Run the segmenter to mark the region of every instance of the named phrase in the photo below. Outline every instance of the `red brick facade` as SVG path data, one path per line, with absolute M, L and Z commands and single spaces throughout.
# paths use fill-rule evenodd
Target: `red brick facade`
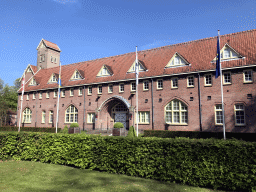
M 139 59 L 147 68 L 148 72 L 141 72 L 138 85 L 139 103 L 138 111 L 145 111 L 149 116 L 149 123 L 139 123 L 139 130 L 150 130 L 191 131 L 222 131 L 222 125 L 216 124 L 216 116 L 215 106 L 221 103 L 221 94 L 220 77 L 215 80 L 215 63 L 210 62 L 214 59 L 216 52 L 216 44 L 211 52 L 205 52 L 207 58 L 204 67 L 200 62 L 205 62 L 199 57 L 200 63 L 190 61 L 191 53 L 187 56 L 185 53 L 189 52 L 191 46 L 204 42 L 208 46 L 208 41 L 212 41 L 216 42 L 216 38 L 206 39 L 177 45 L 173 53 L 178 52 L 191 64 L 188 66 L 166 69 L 162 72 L 156 73 L 153 71 L 160 71 L 160 67 L 165 67 L 168 61 L 161 65 L 151 60 L 142 60 L 153 51 L 152 57 L 156 57 L 158 50 L 160 55 L 173 47 L 163 47 L 156 50 L 148 50 L 139 52 Z M 120 56 L 126 59 L 127 55 L 118 56 L 91 61 L 92 62 L 99 62 L 93 66 L 88 62 L 63 66 L 62 81 L 62 89 L 65 89 L 65 97 L 60 97 L 59 106 L 59 116 L 58 127 L 62 127 L 71 123 L 65 123 L 65 115 L 69 106 L 74 105 L 78 111 L 78 123 L 82 129 L 103 129 L 112 128 L 116 118 L 112 114 L 113 107 L 120 103 L 124 105 L 127 111 L 126 116 L 127 128 L 135 123 L 136 95 L 131 90 L 131 83 L 135 81 L 135 75 L 126 73 L 134 61 L 135 56 L 134 52 L 132 58 L 127 58 L 129 66 L 123 68 L 119 70 L 114 64 L 110 67 L 114 75 L 110 77 L 101 77 L 94 80 L 88 77 L 92 74 L 96 76 L 103 64 L 107 64 L 108 60 L 112 62 L 117 62 Z M 223 36 L 221 43 L 222 48 L 228 42 L 231 46 L 232 40 L 235 42 L 231 47 L 244 57 L 234 60 L 226 61 L 222 62 L 223 66 L 223 72 L 230 72 L 231 76 L 231 84 L 224 84 L 223 88 L 226 132 L 256 132 L 256 107 L 255 98 L 256 92 L 255 87 L 256 67 L 255 44 L 251 44 L 251 39 L 241 37 L 244 35 L 251 37 L 256 36 L 255 30 Z M 54 97 L 54 90 L 57 91 L 57 84 L 47 84 L 52 73 L 58 73 L 59 67 L 49 69 L 41 69 L 35 76 L 38 85 L 34 86 L 29 86 L 29 80 L 26 84 L 22 112 L 28 107 L 32 112 L 31 123 L 24 123 L 24 126 L 39 127 L 56 127 L 57 101 L 57 97 Z M 186 123 L 166 123 L 167 115 L 165 108 L 172 101 L 177 101 L 187 107 L 183 113 L 180 104 L 179 108 L 180 112 L 175 112 L 174 103 L 172 109 L 171 121 L 183 121 Z M 83 80 L 79 80 L 72 82 L 69 79 L 76 69 L 83 72 Z M 244 82 L 245 70 L 250 70 L 252 81 Z M 95 113 L 95 123 L 88 123 L 88 113 Z M 205 86 L 205 75 L 212 75 L 210 86 Z M 193 76 L 194 83 L 194 87 L 188 87 L 188 76 Z M 178 78 L 178 88 L 173 88 L 171 80 L 176 77 Z M 163 79 L 163 89 L 157 89 L 157 80 Z M 18 123 L 21 103 L 21 92 L 19 92 L 18 109 Z M 53 123 L 49 123 L 49 112 L 53 110 Z M 119 92 L 119 84 L 124 82 L 124 92 Z M 148 81 L 148 90 L 143 89 L 143 81 Z M 108 92 L 109 83 L 113 85 L 113 93 Z M 98 85 L 102 85 L 102 94 L 98 94 Z M 45 123 L 42 123 L 42 112 L 45 111 Z M 92 86 L 92 94 L 88 96 L 88 87 Z M 74 95 L 70 97 L 70 88 L 74 88 Z M 46 91 L 50 91 L 50 96 L 46 99 Z M 165 60 L 170 61 L 173 54 L 167 54 L 171 56 Z M 82 88 L 82 95 L 79 95 L 79 88 Z M 244 109 L 234 109 L 242 105 Z M 42 99 L 39 98 L 39 92 L 42 92 Z M 124 71 L 123 78 L 118 76 Z M 241 120 L 243 115 L 246 120 Z M 182 48 L 186 49 L 182 54 Z M 27 100 L 27 94 L 29 94 L 29 100 Z M 87 72 L 86 67 L 91 70 Z M 240 121 L 235 119 L 240 117 Z M 241 122 L 237 126 L 236 122 Z M 201 104 L 201 114 L 200 111 L 200 102 Z M 35 93 L 35 99 L 32 98 Z

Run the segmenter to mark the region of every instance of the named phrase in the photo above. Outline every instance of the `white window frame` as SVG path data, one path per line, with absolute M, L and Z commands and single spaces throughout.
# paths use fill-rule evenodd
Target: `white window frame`
M 232 79 L 231 72 L 223 72 L 223 84 L 226 85 L 232 84 Z M 230 78 L 230 82 L 225 82 L 225 75 L 226 75 L 229 74 Z
M 163 89 L 163 79 L 158 79 L 157 82 L 157 90 L 159 90 Z M 162 80 L 162 87 L 159 87 L 159 82 L 161 82 Z
M 36 96 L 34 92 L 33 94 L 33 100 L 37 99 L 36 98 Z
M 51 109 L 49 112 L 49 123 L 53 123 L 53 111 Z
M 204 77 L 204 86 L 212 86 L 212 74 L 205 74 Z M 211 80 L 211 84 L 206 84 L 207 76 L 210 76 Z
M 50 96 L 50 92 L 48 90 L 46 93 L 46 98 L 48 99 Z
M 239 58 L 239 54 L 237 53 L 228 46 L 225 46 L 221 52 L 220 59 L 222 60 L 226 60 Z M 229 49 L 229 53 L 230 57 L 225 57 L 224 59 L 224 51 L 226 50 Z M 233 52 L 234 52 L 238 55 L 237 56 L 233 56 Z
M 83 93 L 83 87 L 79 87 L 79 95 L 80 97 Z
M 253 71 L 250 69 L 246 70 L 244 70 L 243 73 L 243 83 L 252 83 L 253 81 Z M 245 76 L 246 74 L 245 73 L 249 72 L 250 70 L 251 76 L 251 80 L 247 81 L 245 81 Z
M 196 83 L 194 81 L 194 76 L 192 75 L 190 76 L 188 76 L 187 79 L 187 87 L 194 87 L 194 83 Z M 193 79 L 192 82 L 193 80 L 193 85 L 190 85 L 189 78 L 192 78 Z
M 70 96 L 74 96 L 74 88 L 70 88 Z
M 61 92 L 61 97 L 65 97 L 65 89 L 62 89 Z
M 88 124 L 92 124 L 95 123 L 95 113 L 87 113 L 87 122 Z
M 150 122 L 150 112 L 148 111 L 140 111 L 139 110 L 138 115 L 135 122 L 137 123 L 138 120 L 138 124 L 149 124 Z M 143 122 L 143 118 L 144 116 L 144 120 Z
M 149 89 L 149 81 L 147 80 L 146 79 L 143 83 L 143 91 L 148 91 Z M 145 86 L 147 82 L 147 84 L 148 88 L 146 90 Z
M 177 125 L 188 125 L 188 106 L 183 102 L 177 99 L 175 99 L 171 101 L 165 106 L 164 111 L 165 122 L 166 124 Z M 178 122 L 174 122 L 174 114 L 177 113 L 178 113 L 179 117 L 179 124 Z M 171 113 L 171 122 L 168 122 L 167 119 L 166 115 L 167 113 Z M 179 108 L 178 110 L 174 109 L 174 102 L 178 102 Z M 182 122 L 182 114 L 185 113 L 185 117 L 186 123 Z M 171 102 L 171 109 L 167 109 L 167 107 L 168 107 Z M 182 109 L 182 104 L 185 105 L 186 109 Z
M 54 97 L 55 99 L 58 95 L 58 91 L 56 90 L 54 90 Z
M 131 82 L 130 86 L 131 84 L 131 92 L 135 92 L 136 90 L 136 82 Z M 135 89 L 133 89 L 134 87 L 135 85 Z M 134 86 L 133 87 L 133 85 L 134 85 Z
M 78 110 L 74 105 L 70 105 L 66 108 L 65 113 L 65 123 L 77 123 L 78 121 Z
M 32 115 L 32 110 L 31 109 L 27 107 L 27 109 L 26 107 L 23 111 L 22 120 L 23 123 L 31 123 Z
M 124 92 L 124 83 L 120 83 L 119 86 L 119 90 L 120 94 L 122 92 Z M 121 85 L 123 88 L 123 90 L 121 90 Z
M 100 94 L 101 96 L 102 92 L 102 85 L 98 85 L 98 94 Z
M 222 108 L 222 104 L 217 104 L 214 106 L 215 116 L 215 125 L 223 125 L 223 113 L 222 115 L 223 111 Z M 217 112 L 222 112 L 221 115 L 221 119 L 222 123 L 217 123 Z M 222 109 L 217 109 L 217 106 L 220 106 L 221 108 Z
M 46 119 L 46 111 L 43 110 L 42 113 L 42 124 L 44 124 Z
M 113 93 L 113 84 L 109 84 L 108 87 L 108 93 Z M 112 87 L 112 90 L 109 88 Z
M 52 55 L 51 57 L 51 62 L 52 64 L 54 59 Z
M 29 93 L 27 93 L 26 101 L 27 100 L 29 100 Z
M 245 105 L 241 103 L 236 103 L 234 106 L 234 110 L 235 122 L 235 126 L 245 126 L 246 124 L 245 108 Z M 244 114 L 243 113 L 244 123 L 237 123 L 237 116 L 236 112 L 239 112 L 237 111 L 242 111 Z M 242 105 L 243 107 L 243 109 L 237 109 L 236 106 L 238 105 Z
M 42 99 L 42 92 L 39 92 L 39 99 Z
M 92 95 L 92 86 L 89 86 L 88 89 L 88 95 Z
M 178 87 L 178 79 L 179 78 L 175 77 L 171 79 L 171 88 L 173 89 L 177 89 Z M 176 79 L 177 83 L 177 86 L 174 86 L 174 82 Z

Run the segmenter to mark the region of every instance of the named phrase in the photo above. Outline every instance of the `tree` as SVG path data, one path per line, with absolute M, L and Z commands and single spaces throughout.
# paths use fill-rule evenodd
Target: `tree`
M 14 86 L 16 89 L 17 91 L 19 89 L 21 84 L 20 79 L 22 78 L 17 78 L 14 82 Z
M 0 94 L 2 90 L 4 85 L 4 81 L 0 78 Z

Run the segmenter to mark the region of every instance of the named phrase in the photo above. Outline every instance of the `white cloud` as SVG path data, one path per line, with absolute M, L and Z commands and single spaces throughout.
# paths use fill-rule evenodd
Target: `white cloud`
M 55 2 L 63 4 L 74 3 L 78 2 L 76 1 L 78 0 L 52 0 Z

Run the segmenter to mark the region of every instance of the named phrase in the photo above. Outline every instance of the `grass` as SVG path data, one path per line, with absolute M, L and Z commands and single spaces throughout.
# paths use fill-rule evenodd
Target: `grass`
M 25 192 L 33 191 L 34 192 L 44 192 L 48 191 L 57 192 L 78 192 L 82 191 L 95 192 L 151 192 L 209 192 L 217 191 L 220 192 L 222 191 L 197 187 L 193 187 L 185 185 L 164 182 L 141 178 L 115 174 L 111 174 L 109 173 L 76 168 L 62 165 L 49 164 L 37 162 L 8 160 L 4 161 L 0 161 L 0 191 L 10 192 L 14 191 Z

